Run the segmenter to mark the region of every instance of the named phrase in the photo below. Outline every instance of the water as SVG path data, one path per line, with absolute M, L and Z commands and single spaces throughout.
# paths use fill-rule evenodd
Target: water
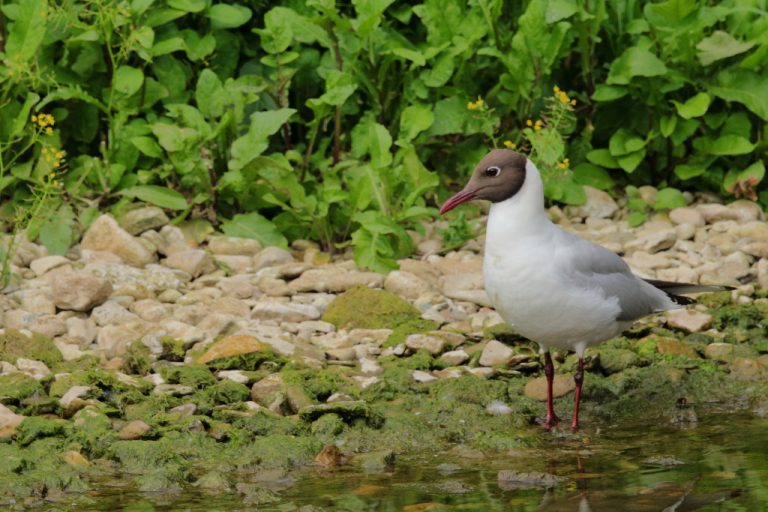
M 442 453 L 434 452 L 399 456 L 391 470 L 366 473 L 347 465 L 333 469 L 311 468 L 283 478 L 275 478 L 269 484 L 280 500 L 269 504 L 246 503 L 240 493 L 206 494 L 197 490 L 171 494 L 140 494 L 118 481 L 105 482 L 87 496 L 76 498 L 77 510 L 113 510 L 117 507 L 130 511 L 241 511 L 250 510 L 269 511 L 314 510 L 309 505 L 329 510 L 423 511 L 458 510 L 499 511 L 673 511 L 768 511 L 768 420 L 741 415 L 715 414 L 703 415 L 698 424 L 682 427 L 641 423 L 587 428 L 576 435 L 565 432 L 541 432 L 541 446 L 505 453 L 483 454 L 465 447 L 457 447 Z M 551 473 L 565 479 L 550 490 L 539 487 L 500 486 L 497 477 L 499 470 Z M 69 510 L 66 499 L 57 506 Z

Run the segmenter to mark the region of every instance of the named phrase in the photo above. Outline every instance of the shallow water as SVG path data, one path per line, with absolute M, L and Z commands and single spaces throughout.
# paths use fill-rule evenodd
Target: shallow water
M 287 477 L 270 479 L 268 486 L 281 500 L 270 504 L 249 503 L 240 494 L 209 494 L 195 489 L 169 494 L 141 494 L 119 480 L 101 481 L 85 496 L 68 496 L 56 505 L 42 506 L 42 510 L 117 510 L 137 511 L 267 510 L 280 511 L 303 510 L 371 510 L 416 512 L 425 510 L 586 511 L 768 511 L 768 419 L 719 413 L 702 416 L 697 424 L 683 426 L 649 424 L 588 426 L 576 435 L 564 431 L 540 432 L 541 446 L 516 450 L 508 453 L 484 454 L 460 445 L 446 452 L 400 455 L 390 470 L 365 473 L 351 466 L 330 469 L 312 468 Z M 499 470 L 549 473 L 565 478 L 551 489 L 499 484 L 497 477 Z

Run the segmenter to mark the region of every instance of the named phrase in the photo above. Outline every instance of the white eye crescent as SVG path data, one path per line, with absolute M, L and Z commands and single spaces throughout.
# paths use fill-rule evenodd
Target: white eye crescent
M 489 166 L 485 171 L 485 175 L 489 177 L 496 177 L 500 174 L 501 170 L 499 167 L 495 166 Z

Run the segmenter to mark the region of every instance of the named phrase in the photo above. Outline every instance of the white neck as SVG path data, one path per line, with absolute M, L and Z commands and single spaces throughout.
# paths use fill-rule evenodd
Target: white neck
M 492 204 L 489 213 L 486 237 L 487 242 L 492 240 L 496 241 L 509 240 L 517 235 L 524 236 L 528 234 L 540 233 L 545 226 L 551 224 L 544 208 L 544 192 L 543 185 L 539 171 L 531 161 L 527 159 L 526 166 L 526 175 L 523 185 L 519 191 L 511 197 L 503 201 Z

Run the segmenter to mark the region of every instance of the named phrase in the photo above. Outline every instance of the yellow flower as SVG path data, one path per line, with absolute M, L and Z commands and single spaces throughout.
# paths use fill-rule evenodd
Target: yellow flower
M 60 161 L 57 161 L 53 164 L 54 168 L 59 168 L 61 164 L 60 165 Z
M 577 100 L 573 99 L 571 101 L 571 105 L 574 106 L 575 106 L 577 102 L 575 101 Z
M 46 129 L 45 127 L 45 132 L 47 135 L 51 135 L 53 132 L 52 128 L 51 127 L 47 127 Z
M 484 100 L 480 97 L 478 97 L 477 101 L 473 102 L 469 102 L 466 107 L 470 110 L 474 110 L 483 109 L 484 105 L 485 105 Z
M 567 158 L 566 157 L 563 161 L 557 164 L 557 167 L 564 170 L 565 169 L 569 168 L 570 160 Z
M 560 89 L 556 84 L 553 88 L 554 93 L 559 93 L 560 91 Z
M 64 151 L 59 151 L 55 153 L 56 158 L 61 159 L 63 158 L 65 154 Z
M 534 125 L 534 130 L 536 131 L 540 131 L 543 127 L 543 123 L 541 120 L 537 120 Z
M 529 127 L 531 127 L 533 124 L 532 120 L 530 119 L 529 118 L 526 122 L 526 125 Z
M 31 117 L 31 121 L 34 123 L 37 122 L 37 117 L 36 115 L 32 115 Z
M 504 146 L 509 149 L 514 149 L 516 148 L 516 144 L 513 142 L 509 140 L 505 140 L 503 143 Z

